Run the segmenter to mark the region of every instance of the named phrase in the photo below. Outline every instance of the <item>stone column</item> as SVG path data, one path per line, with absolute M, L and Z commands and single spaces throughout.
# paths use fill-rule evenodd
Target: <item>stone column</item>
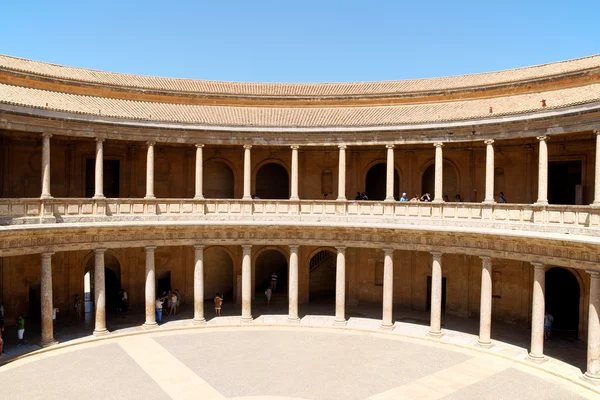
M 479 338 L 477 344 L 482 347 L 491 347 L 494 345 L 491 341 L 491 324 L 492 302 L 492 264 L 491 257 L 485 256 L 481 256 L 482 262 L 481 294 L 480 311 L 480 329 Z
M 155 264 L 155 252 L 156 246 L 145 246 L 146 264 L 145 294 L 145 308 L 146 320 L 143 326 L 145 328 L 154 328 L 158 326 L 156 320 L 155 308 L 156 294 Z
M 251 311 L 252 289 L 252 277 L 251 254 L 252 245 L 242 245 L 243 252 L 242 267 L 242 311 L 241 322 L 248 323 L 253 321 Z
M 346 201 L 346 160 L 345 151 L 347 147 L 346 145 L 339 145 L 339 155 L 338 178 L 338 196 L 337 201 Z
M 383 249 L 384 253 L 384 265 L 383 298 L 382 329 L 393 329 L 393 257 L 394 249 L 387 248 Z
M 194 317 L 193 322 L 196 324 L 204 324 L 206 321 L 204 315 L 204 276 L 203 257 L 204 245 L 194 245 L 195 253 L 194 280 Z
M 291 168 L 291 191 L 290 200 L 299 200 L 298 189 L 298 152 L 299 146 L 294 145 L 290 147 L 292 148 Z
M 544 346 L 544 326 L 545 304 L 545 274 L 546 270 L 545 265 L 535 262 L 531 263 L 534 268 L 534 277 L 533 288 L 532 307 L 531 350 L 528 356 L 530 360 L 538 362 L 543 361 L 546 359 L 543 352 Z
M 52 198 L 50 185 L 51 186 L 50 151 L 50 139 L 53 135 L 49 133 L 43 133 L 42 136 L 43 147 L 42 148 L 42 188 L 41 199 L 48 199 Z
M 345 314 L 345 256 L 346 246 L 336 246 L 337 252 L 336 279 L 336 293 L 335 312 L 335 316 L 334 325 L 346 325 Z
M 548 140 L 548 136 L 540 136 L 536 138 L 539 140 L 539 147 L 538 170 L 538 198 L 536 204 L 539 205 L 548 205 L 547 193 L 548 179 L 548 158 L 547 145 L 546 141 Z
M 106 249 L 94 249 L 95 257 L 94 283 L 95 309 L 95 327 L 93 332 L 94 336 L 99 336 L 108 334 L 108 331 L 106 327 L 106 312 L 105 277 L 105 253 Z
M 98 137 L 96 140 L 96 147 L 95 170 L 95 193 L 93 198 L 97 199 L 101 199 L 105 198 L 103 191 L 103 186 L 104 182 L 103 175 L 103 143 L 105 139 Z
M 147 163 L 146 190 L 146 194 L 145 199 L 155 199 L 154 190 L 154 148 L 156 142 L 152 141 L 147 142 L 148 147 L 147 152 Z
M 441 328 L 441 315 L 442 293 L 442 252 L 432 252 L 433 259 L 432 266 L 431 295 L 430 326 L 429 335 L 431 336 L 438 337 L 442 335 Z
M 596 384 L 600 384 L 600 272 L 596 271 L 587 271 L 590 275 L 590 293 L 589 298 L 588 321 L 587 356 L 587 369 L 584 375 L 586 379 L 590 380 Z
M 51 256 L 55 253 L 51 252 L 46 252 L 41 254 L 41 334 L 41 340 L 40 344 L 44 347 L 49 346 L 56 343 L 53 336 L 53 294 Z
M 251 151 L 252 145 L 244 145 L 244 180 L 243 195 L 243 199 L 252 199 L 251 192 Z
M 195 172 L 195 194 L 194 199 L 199 200 L 204 200 L 203 191 L 203 150 L 204 144 L 196 144 L 196 149 Z
M 298 284 L 299 286 L 298 277 L 298 255 L 299 245 L 289 245 L 290 250 L 289 271 L 289 286 L 288 290 L 289 302 L 289 307 L 288 322 L 299 323 L 298 308 Z
M 491 204 L 495 202 L 494 195 L 494 171 L 495 167 L 494 156 L 493 139 L 489 139 L 484 141 L 486 145 L 486 165 L 485 196 L 484 203 Z
M 600 130 L 594 130 L 596 137 L 596 145 L 595 168 L 595 172 L 594 176 L 595 182 L 594 199 L 593 206 L 600 206 Z
M 442 152 L 443 143 L 439 142 L 434 143 L 435 149 L 435 180 L 434 197 L 433 202 L 439 203 L 443 202 L 443 150 Z
M 385 201 L 394 201 L 394 145 L 386 145 L 387 152 L 386 175 L 386 196 Z

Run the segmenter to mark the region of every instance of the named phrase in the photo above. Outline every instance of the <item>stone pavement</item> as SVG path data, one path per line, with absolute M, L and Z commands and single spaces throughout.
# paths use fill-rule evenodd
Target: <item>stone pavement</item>
M 571 366 L 552 360 L 542 364 L 526 363 L 510 346 L 498 343 L 490 351 L 473 347 L 469 335 L 448 332 L 440 339 L 419 337 L 424 328 L 413 324 L 397 323 L 392 331 L 379 330 L 380 321 L 351 317 L 346 328 L 332 328 L 333 316 L 305 316 L 299 324 L 288 324 L 285 316 L 259 316 L 251 325 L 240 325 L 239 317 L 217 317 L 204 326 L 194 326 L 190 320 L 171 321 L 151 331 L 133 328 L 98 339 L 77 339 L 78 345 L 63 344 L 17 360 L 0 368 L 0 398 L 89 399 L 300 399 L 398 400 L 405 399 L 595 399 L 600 392 L 583 381 L 568 376 Z

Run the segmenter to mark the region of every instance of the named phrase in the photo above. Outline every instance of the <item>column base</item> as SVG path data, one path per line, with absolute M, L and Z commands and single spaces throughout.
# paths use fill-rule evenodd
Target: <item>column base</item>
M 393 198 L 385 198 L 384 202 L 392 202 L 396 201 L 396 199 L 392 197 Z
M 198 319 L 194 318 L 192 322 L 195 325 L 205 325 L 207 323 L 205 318 L 200 318 Z
M 496 204 L 495 200 L 484 200 L 482 203 L 482 204 L 487 205 L 491 205 Z
M 40 347 L 45 348 L 45 347 L 49 347 L 54 345 L 58 345 L 56 344 L 60 343 L 53 338 L 52 339 L 45 341 L 41 341 L 38 343 Z
M 337 319 L 333 321 L 333 326 L 341 327 L 346 326 L 347 322 L 346 320 L 337 320 Z
M 544 201 L 538 201 L 533 204 L 535 206 L 548 206 L 549 204 L 550 203 L 546 200 Z
M 196 196 L 192 199 L 197 200 L 204 200 L 206 199 L 202 196 Z
M 441 204 L 446 202 L 442 199 L 435 199 L 431 201 L 431 203 L 436 204 Z
M 246 317 L 242 316 L 241 318 L 240 316 L 240 322 L 244 324 L 252 323 L 254 321 L 252 317 L 253 316 Z
M 600 385 L 600 375 L 592 374 L 591 374 L 586 371 L 582 376 L 583 379 L 595 385 Z
M 394 329 L 394 324 L 389 324 L 391 325 L 383 324 L 383 322 L 380 326 L 381 331 L 382 330 L 386 330 L 390 331 Z
M 154 200 L 157 198 L 154 195 L 150 196 L 149 197 L 148 195 L 144 197 L 144 200 Z
M 336 201 L 341 202 L 345 202 L 348 200 L 344 197 L 338 197 L 336 200 Z
M 490 340 L 490 342 L 482 342 L 478 340 L 476 344 L 476 346 L 483 348 L 489 349 L 490 348 L 494 346 L 494 342 L 493 344 Z
M 252 197 L 250 196 L 244 196 L 243 195 L 242 200 L 252 200 Z
M 300 200 L 299 196 L 293 196 L 288 200 L 294 201 L 298 201 Z
M 107 198 L 103 195 L 95 195 L 94 194 L 93 199 L 98 200 L 103 200 Z
M 50 194 L 44 195 L 45 194 L 41 195 L 40 199 L 42 200 L 46 200 L 53 199 L 53 196 L 49 195 Z
M 590 204 L 590 206 L 595 207 L 596 207 L 600 208 L 600 201 L 596 202 L 597 201 L 593 202 L 594 203 Z
M 106 329 L 100 330 L 96 330 L 96 328 L 93 332 L 93 336 L 99 337 L 102 336 L 108 335 L 110 332 Z
M 536 363 L 542 363 L 548 361 L 548 359 L 546 356 L 542 355 L 535 355 L 531 353 L 528 353 L 528 356 L 525 358 L 529 361 Z
M 427 334 L 427 336 L 435 338 L 439 338 L 443 336 L 444 335 L 441 330 L 439 331 L 429 331 Z
M 299 324 L 300 322 L 300 318 L 298 317 L 288 317 L 287 319 L 287 323 L 292 324 Z
M 146 330 L 150 330 L 158 328 L 159 325 L 155 322 L 153 323 L 144 323 L 142 326 L 143 329 Z

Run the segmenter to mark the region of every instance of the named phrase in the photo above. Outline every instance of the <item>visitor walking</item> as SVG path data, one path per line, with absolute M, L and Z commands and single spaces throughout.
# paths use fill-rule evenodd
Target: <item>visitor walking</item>
M 25 323 L 25 321 L 22 314 L 18 314 L 16 324 L 17 331 L 18 345 L 19 346 L 23 345 L 27 343 L 24 339 Z
M 507 200 L 505 194 L 502 192 L 500 192 L 499 203 L 507 203 Z
M 178 289 L 175 290 L 176 299 L 175 314 L 177 314 L 180 310 L 180 303 L 181 295 Z
M 81 301 L 78 294 L 75 294 L 74 297 L 74 310 L 77 320 L 80 320 L 81 318 Z
M 176 313 L 177 300 L 177 296 L 175 292 L 170 292 L 170 305 L 168 315 L 175 315 Z
M 159 296 L 156 300 L 155 304 L 156 310 L 156 321 L 158 324 L 162 324 L 162 322 L 163 306 L 164 298 L 160 297 Z
M 270 278 L 270 289 L 274 292 L 276 291 L 277 281 L 278 277 L 275 272 L 273 272 Z
M 216 293 L 214 300 L 215 310 L 215 315 L 220 316 L 221 314 L 221 310 L 223 302 L 223 297 L 219 294 L 221 293 Z
M 552 329 L 553 321 L 553 316 L 546 311 L 545 310 L 544 321 L 544 339 L 548 340 L 550 337 Z
M 272 295 L 272 291 L 270 287 L 268 287 L 265 292 L 265 302 L 267 306 L 269 306 Z

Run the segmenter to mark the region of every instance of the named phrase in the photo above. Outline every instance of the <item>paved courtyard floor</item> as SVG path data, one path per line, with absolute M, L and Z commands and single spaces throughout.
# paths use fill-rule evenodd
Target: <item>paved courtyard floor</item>
M 379 331 L 376 327 L 377 321 L 357 318 L 349 320 L 348 327 L 340 329 L 328 327 L 331 317 L 305 317 L 300 324 L 284 324 L 285 316 L 262 316 L 251 326 L 236 325 L 235 317 L 218 318 L 201 327 L 194 327 L 190 321 L 168 323 L 157 329 L 145 332 L 137 329 L 127 333 L 109 335 L 101 340 L 75 340 L 78 345 L 63 345 L 16 360 L 0 368 L 0 399 L 171 399 L 350 399 L 390 400 L 395 399 L 597 399 L 600 394 L 577 382 L 560 377 L 534 365 L 509 359 L 499 351 L 481 350 L 446 341 L 417 338 L 398 333 L 406 328 L 397 323 L 393 331 Z

